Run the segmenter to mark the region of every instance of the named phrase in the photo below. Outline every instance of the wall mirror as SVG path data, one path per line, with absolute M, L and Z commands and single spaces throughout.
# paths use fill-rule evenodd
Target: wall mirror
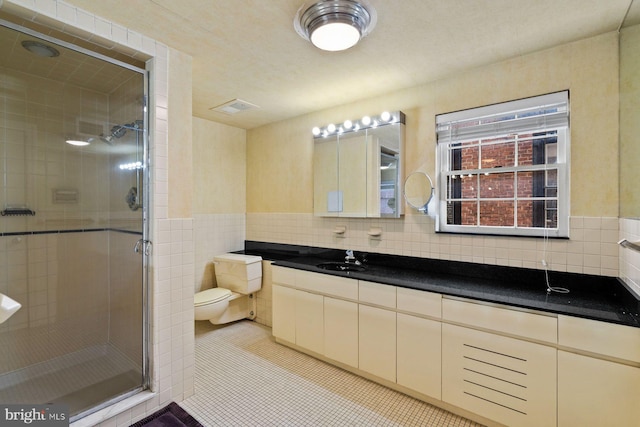
M 313 167 L 314 171 L 314 212 L 315 216 L 346 217 L 384 217 L 399 218 L 403 213 L 402 190 L 404 135 L 405 116 L 401 111 L 383 113 L 378 116 L 366 116 L 356 121 L 347 120 L 342 124 L 313 129 L 314 139 Z
M 630 20 L 630 16 L 640 16 L 640 12 L 629 14 L 620 34 L 620 138 L 619 165 L 620 199 L 619 216 L 625 218 L 640 218 L 640 193 L 637 189 L 638 182 L 640 182 L 640 168 L 637 164 L 640 160 L 640 145 L 637 140 L 640 132 L 640 19 Z M 640 9 L 640 3 L 635 7 Z
M 429 175 L 423 172 L 413 172 L 406 178 L 404 185 L 404 197 L 408 204 L 412 207 L 423 213 L 428 214 L 428 205 L 432 198 L 434 193 L 433 183 Z

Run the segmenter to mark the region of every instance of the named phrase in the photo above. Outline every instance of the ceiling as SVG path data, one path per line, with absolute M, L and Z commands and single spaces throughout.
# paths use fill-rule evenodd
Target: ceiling
M 431 82 L 462 71 L 618 29 L 627 15 L 626 25 L 640 23 L 640 0 L 636 0 L 626 15 L 632 0 L 405 0 L 399 1 L 369 0 L 376 10 L 379 19 L 372 33 L 353 48 L 340 52 L 319 51 L 296 33 L 293 26 L 294 15 L 305 0 L 138 0 L 134 2 L 127 0 L 65 0 L 71 4 L 145 35 L 193 57 L 193 112 L 195 116 L 247 129 L 347 103 Z M 209 110 L 236 98 L 255 104 L 261 108 L 232 115 Z
M 21 42 L 38 40 L 37 38 L 0 25 L 0 66 L 37 76 L 89 89 L 106 94 L 110 93 L 127 80 L 138 74 L 127 69 L 106 61 L 102 61 L 71 49 L 45 41 L 45 45 L 54 46 L 60 52 L 60 56 L 56 58 L 45 58 L 32 54 L 21 46 Z

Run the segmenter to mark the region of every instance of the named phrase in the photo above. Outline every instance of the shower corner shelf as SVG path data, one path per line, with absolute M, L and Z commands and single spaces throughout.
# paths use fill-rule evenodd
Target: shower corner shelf
M 36 212 L 26 207 L 6 207 L 5 209 L 0 212 L 1 217 L 2 216 L 35 216 Z

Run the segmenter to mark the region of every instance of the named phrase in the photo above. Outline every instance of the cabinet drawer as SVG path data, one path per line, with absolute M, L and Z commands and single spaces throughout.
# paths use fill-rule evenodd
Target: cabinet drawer
M 364 281 L 359 281 L 359 301 L 390 308 L 396 308 L 396 286 L 385 285 L 377 283 Z
M 397 309 L 400 310 L 412 313 L 440 318 L 442 315 L 442 295 L 418 290 L 398 287 L 396 290 L 397 294 Z
M 300 270 L 296 270 L 296 286 L 297 288 L 319 293 L 326 295 L 339 297 L 348 299 L 357 300 L 358 296 L 358 284 L 357 280 L 318 273 L 311 272 Z
M 475 303 L 446 299 L 442 300 L 443 319 L 466 324 L 472 326 L 524 337 L 556 344 L 558 335 L 556 317 L 542 315 Z
M 558 319 L 559 325 L 559 344 L 564 346 L 636 362 L 640 362 L 640 328 L 631 327 L 592 320 L 560 315 Z
M 295 286 L 295 276 L 296 270 L 294 269 L 278 266 L 272 266 L 272 279 L 273 283 L 284 284 L 284 285 Z

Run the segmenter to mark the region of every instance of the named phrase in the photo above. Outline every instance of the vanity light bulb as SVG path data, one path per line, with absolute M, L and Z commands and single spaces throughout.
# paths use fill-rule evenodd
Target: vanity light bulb
M 329 124 L 327 127 L 328 132 L 331 133 L 335 132 L 336 130 L 336 126 L 333 124 Z
M 347 119 L 344 123 L 344 128 L 348 130 L 352 128 L 353 124 L 352 121 L 348 120 Z
M 319 127 L 314 127 L 312 130 L 312 134 L 315 136 L 319 136 L 321 132 Z
M 368 116 L 364 116 L 361 121 L 364 126 L 369 126 L 371 123 L 371 118 Z
M 380 115 L 382 121 L 387 122 L 389 122 L 391 118 L 391 114 L 387 111 L 383 111 L 385 112 L 382 112 L 381 117 Z

